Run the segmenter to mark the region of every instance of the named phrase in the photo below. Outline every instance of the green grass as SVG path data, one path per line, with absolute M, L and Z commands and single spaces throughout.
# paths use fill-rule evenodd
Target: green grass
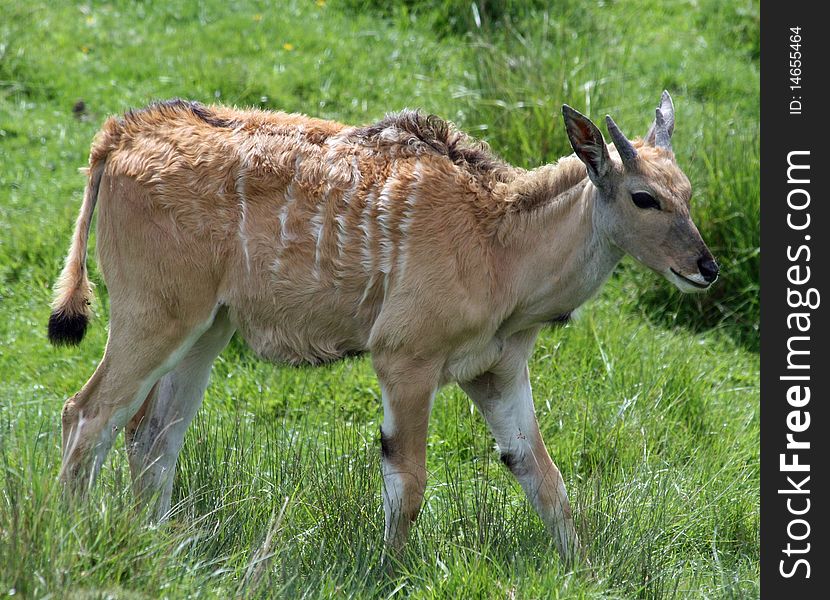
M 679 2 L 557 3 L 478 2 L 478 24 L 469 2 L 328 2 L 290 2 L 276 10 L 252 1 L 57 3 L 0 1 L 0 340 L 0 592 L 30 597 L 243 597 L 586 598 L 755 597 L 759 594 L 758 439 L 758 3 Z M 367 122 L 404 106 L 417 106 L 455 120 L 517 165 L 536 166 L 568 152 L 558 106 L 565 101 L 599 118 L 609 111 L 629 136 L 643 133 L 664 86 L 674 95 L 678 116 L 674 146 L 695 187 L 693 214 L 725 271 L 714 293 L 685 298 L 628 260 L 574 324 L 541 336 L 530 369 L 543 433 L 569 487 L 590 563 L 570 572 L 562 566 L 538 519 L 499 461 L 483 422 L 456 386 L 440 392 L 430 427 L 427 498 L 407 553 L 393 578 L 379 567 L 383 526 L 378 453 L 379 392 L 366 359 L 315 369 L 282 368 L 259 362 L 236 339 L 217 361 L 204 407 L 187 436 L 175 489 L 176 517 L 162 527 L 147 527 L 133 509 L 123 443 L 117 444 L 89 504 L 68 506 L 56 482 L 60 459 L 60 406 L 85 382 L 101 356 L 106 336 L 107 293 L 91 262 L 98 289 L 97 316 L 81 348 L 55 351 L 44 339 L 51 285 L 60 269 L 85 182 L 80 174 L 91 139 L 105 115 L 171 96 L 299 111 L 350 122 Z M 88 114 L 74 119 L 71 107 L 82 99 Z

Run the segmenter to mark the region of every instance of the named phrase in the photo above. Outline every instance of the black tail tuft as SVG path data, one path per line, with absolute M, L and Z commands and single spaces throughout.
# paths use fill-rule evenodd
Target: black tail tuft
M 88 324 L 88 316 L 84 314 L 68 314 L 62 311 L 55 311 L 50 316 L 48 324 L 48 338 L 51 343 L 56 346 L 77 345 L 82 341 Z

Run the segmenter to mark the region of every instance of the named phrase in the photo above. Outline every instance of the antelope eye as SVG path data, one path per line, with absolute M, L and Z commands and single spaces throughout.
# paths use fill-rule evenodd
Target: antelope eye
M 646 192 L 633 192 L 631 195 L 633 201 L 636 206 L 642 209 L 653 209 L 660 210 L 660 204 L 652 195 Z

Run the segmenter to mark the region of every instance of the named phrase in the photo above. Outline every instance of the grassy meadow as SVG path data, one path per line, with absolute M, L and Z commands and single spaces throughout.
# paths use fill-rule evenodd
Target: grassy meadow
M 759 8 L 757 0 L 725 3 L 714 0 L 605 2 L 320 0 L 277 2 L 194 0 L 175 2 L 0 0 L 0 594 L 34 598 L 329 598 L 745 598 L 759 595 L 759 328 Z M 407 106 L 438 113 L 483 139 L 512 163 L 533 168 L 570 152 L 558 109 L 564 101 L 600 121 L 609 112 L 629 137 L 645 134 L 663 88 L 671 90 L 678 114 L 673 148 L 694 185 L 693 216 L 722 267 L 722 278 L 710 294 L 686 297 L 628 258 L 576 322 L 541 336 L 532 360 L 531 375 L 542 432 L 570 490 L 577 526 L 591 563 L 565 569 L 519 487 L 501 465 L 483 421 L 456 386 L 441 390 L 430 424 L 427 496 L 406 555 L 391 578 L 380 565 L 383 529 L 379 451 L 380 393 L 367 358 L 316 369 L 290 368 L 261 363 L 235 338 L 216 363 L 204 406 L 187 435 L 174 491 L 175 516 L 163 526 L 147 526 L 132 506 L 124 442 L 118 441 L 88 504 L 64 503 L 58 484 L 61 403 L 82 386 L 101 357 L 106 338 L 107 292 L 91 258 L 97 315 L 79 349 L 53 349 L 45 337 L 52 284 L 60 269 L 83 192 L 82 168 L 94 133 L 107 115 L 170 97 L 301 112 L 359 124 Z

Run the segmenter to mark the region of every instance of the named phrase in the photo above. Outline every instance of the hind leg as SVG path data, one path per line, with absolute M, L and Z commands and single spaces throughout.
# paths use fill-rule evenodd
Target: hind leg
M 63 458 L 60 479 L 71 492 L 84 492 L 91 487 L 116 436 L 140 407 L 159 378 L 176 365 L 213 321 L 212 315 L 200 322 L 196 320 L 170 319 L 161 322 L 157 317 L 159 311 L 151 310 L 128 319 L 121 318 L 114 312 L 110 324 L 110 333 L 103 359 L 93 375 L 80 391 L 65 403 L 62 415 L 63 437 Z
M 227 310 L 221 310 L 212 325 L 196 342 L 177 366 L 158 381 L 142 406 L 129 422 L 125 432 L 134 492 L 139 500 L 145 502 L 155 502 L 153 512 L 156 519 L 160 520 L 169 512 L 176 462 L 182 447 L 186 430 L 201 405 L 213 362 L 229 341 L 235 329 L 227 315 Z

